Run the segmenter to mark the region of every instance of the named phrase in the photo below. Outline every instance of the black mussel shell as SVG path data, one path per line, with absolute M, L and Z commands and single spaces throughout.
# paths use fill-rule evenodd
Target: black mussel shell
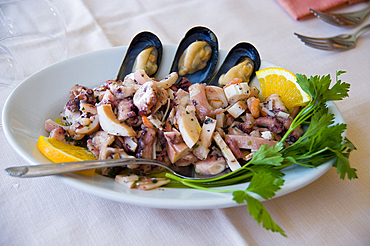
M 187 74 L 183 77 L 187 78 L 192 84 L 197 83 L 207 83 L 211 79 L 216 67 L 218 59 L 218 41 L 216 36 L 210 29 L 201 26 L 197 26 L 189 30 L 181 41 L 179 45 L 175 54 L 174 58 L 170 72 L 178 72 L 178 64 L 181 56 L 188 46 L 192 43 L 196 41 L 206 41 L 212 49 L 212 53 L 210 58 L 205 68 L 202 69 L 191 74 Z M 182 80 L 180 74 L 178 80 L 178 81 Z
M 117 76 L 117 81 L 123 80 L 125 76 L 132 72 L 132 69 L 135 62 L 136 58 L 140 53 L 142 51 L 147 48 L 151 46 L 155 47 L 157 51 L 157 64 L 159 68 L 162 58 L 163 48 L 162 44 L 158 37 L 154 34 L 150 32 L 144 31 L 145 32 L 138 33 L 133 39 L 130 44 L 128 48 L 124 59 L 120 68 L 119 72 Z M 153 74 L 148 76 L 154 77 L 159 69 Z
M 221 75 L 226 73 L 234 66 L 245 60 L 246 58 L 250 58 L 253 61 L 254 65 L 253 71 L 250 77 L 250 81 L 252 80 L 255 75 L 255 72 L 260 69 L 261 61 L 260 56 L 257 50 L 252 44 L 244 42 L 240 43 L 239 43 L 232 48 L 227 55 L 223 63 L 220 67 L 216 74 L 209 83 L 209 84 L 214 85 L 218 85 L 218 81 Z

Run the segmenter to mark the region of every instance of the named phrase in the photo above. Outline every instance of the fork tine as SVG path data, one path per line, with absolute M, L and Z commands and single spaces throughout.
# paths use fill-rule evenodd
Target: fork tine
M 320 43 L 314 43 L 304 42 L 305 44 L 306 45 L 313 48 L 324 50 L 328 50 L 332 51 L 335 50 L 337 51 L 342 50 L 346 50 L 351 48 L 343 45 L 342 45 L 334 43 L 324 43 L 326 44 Z
M 332 16 L 327 14 L 326 13 L 311 9 L 311 8 L 308 9 L 318 18 L 329 20 L 332 20 Z
M 306 39 L 308 40 L 304 39 L 301 39 L 302 42 L 314 44 L 321 45 L 328 45 L 332 44 L 329 42 L 321 41 Z
M 331 15 L 326 14 L 326 13 L 314 10 L 310 8 L 308 9 L 318 18 L 322 19 L 322 20 L 331 24 L 333 24 L 338 25 L 338 21 L 336 18 Z
M 302 40 L 303 43 L 308 44 L 314 46 L 326 47 L 330 47 L 333 46 L 329 43 L 320 43 L 314 42 L 304 41 Z
M 305 45 L 310 47 L 313 48 L 317 49 L 330 51 L 337 50 L 339 49 L 337 49 L 327 45 L 325 46 L 323 46 L 315 44 L 305 43 Z
M 326 19 L 328 20 L 332 20 L 332 17 L 329 15 L 323 12 L 317 11 L 310 8 L 308 9 L 318 18 Z
M 296 33 L 294 33 L 296 36 L 302 40 L 302 39 L 307 40 L 312 40 L 321 41 L 319 40 L 324 41 L 328 39 L 326 38 L 315 38 L 306 36 Z
M 309 9 L 316 17 L 320 18 L 320 17 L 322 14 L 322 12 L 317 11 L 310 8 Z
M 339 49 L 334 47 L 333 47 L 332 43 L 331 43 L 325 38 L 318 39 L 305 36 L 295 33 L 296 36 L 306 45 L 311 47 L 314 48 L 326 50 L 332 50 Z
M 301 38 L 301 41 L 305 43 L 317 46 L 326 47 L 333 47 L 336 49 L 350 49 L 352 46 L 348 44 L 337 42 L 333 40 L 327 39 L 324 40 L 320 39 L 311 38 L 307 37 L 308 38 Z
M 322 40 L 308 39 L 304 39 L 304 38 L 300 40 L 303 42 L 305 42 L 314 44 L 323 45 L 328 45 L 332 43 L 327 40 Z
M 331 47 L 333 46 L 327 45 L 314 44 L 310 43 L 303 43 L 307 46 L 318 49 L 325 50 L 333 50 L 336 48 Z

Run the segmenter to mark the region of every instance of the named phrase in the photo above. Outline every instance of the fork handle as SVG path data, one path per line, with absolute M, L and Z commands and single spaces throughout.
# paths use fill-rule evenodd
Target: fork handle
M 370 30 L 370 24 L 369 24 L 365 26 L 360 29 L 355 33 L 354 34 L 354 35 L 356 39 L 360 36 L 366 32 Z
M 139 164 L 141 165 L 146 164 L 157 165 L 169 169 L 162 163 L 155 160 L 151 160 L 135 158 L 123 158 L 121 159 L 112 159 L 100 160 L 82 161 L 62 163 L 45 164 L 25 166 L 18 166 L 6 168 L 5 170 L 10 176 L 26 178 L 31 177 L 38 177 L 59 174 L 72 172 L 91 169 L 109 167 L 121 166 L 133 164 Z

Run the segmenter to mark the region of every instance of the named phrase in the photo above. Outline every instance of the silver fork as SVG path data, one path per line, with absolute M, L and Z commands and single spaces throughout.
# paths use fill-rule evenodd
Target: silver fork
M 17 177 L 27 178 L 32 177 L 39 177 L 72 172 L 98 168 L 111 167 L 130 165 L 134 164 L 145 165 L 154 165 L 159 166 L 165 169 L 175 175 L 182 178 L 193 179 L 207 179 L 221 176 L 226 174 L 230 171 L 226 170 L 219 174 L 210 176 L 197 174 L 192 166 L 180 167 L 174 165 L 168 166 L 161 162 L 155 160 L 135 158 L 123 158 L 121 159 L 112 159 L 100 160 L 82 161 L 62 163 L 45 164 L 25 166 L 18 166 L 6 168 L 5 170 L 10 176 Z
M 370 30 L 370 24 L 369 24 L 358 30 L 358 31 L 351 35 L 352 34 L 344 34 L 332 37 L 326 38 L 317 38 L 305 36 L 301 35 L 297 33 L 294 33 L 298 38 L 308 46 L 312 47 L 313 48 L 332 51 L 339 50 L 347 50 L 355 47 L 358 37 L 369 30 Z
M 352 27 L 357 25 L 361 23 L 370 12 L 370 6 L 362 10 L 353 12 L 337 14 L 329 14 L 314 10 L 310 8 L 309 9 L 315 16 L 328 23 L 334 25 L 342 27 Z

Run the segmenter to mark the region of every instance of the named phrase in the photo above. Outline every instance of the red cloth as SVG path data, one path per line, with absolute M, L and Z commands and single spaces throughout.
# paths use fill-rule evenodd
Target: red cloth
M 319 11 L 323 12 L 342 7 L 361 2 L 367 1 L 369 0 L 277 0 L 282 7 L 291 15 L 294 19 L 299 20 L 303 19 L 312 15 L 312 14 L 309 10 L 309 8 Z

